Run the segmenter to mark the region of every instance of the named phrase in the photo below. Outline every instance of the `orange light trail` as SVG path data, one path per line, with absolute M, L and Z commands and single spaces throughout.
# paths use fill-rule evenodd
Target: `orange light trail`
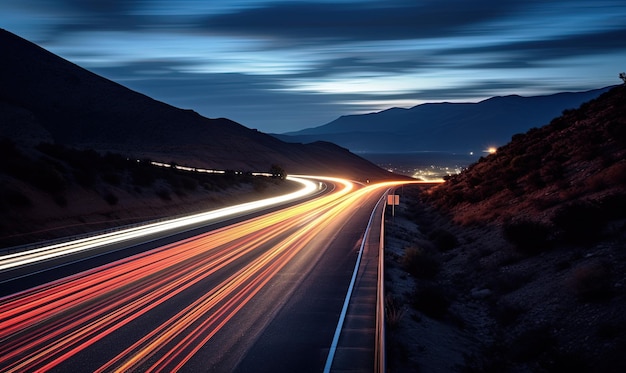
M 368 193 L 379 193 L 395 183 L 375 184 L 355 191 L 353 184 L 333 178 L 333 182 L 342 186 L 332 193 L 290 208 L 271 213 L 139 254 L 27 290 L 0 299 L 0 372 L 46 371 L 62 365 L 66 361 L 98 342 L 190 289 L 220 273 L 227 274 L 226 278 L 204 292 L 176 313 L 137 340 L 120 347 L 120 352 L 112 359 L 101 366 L 98 372 L 155 371 L 177 371 L 299 253 L 318 235 L 336 221 L 350 218 L 351 209 Z

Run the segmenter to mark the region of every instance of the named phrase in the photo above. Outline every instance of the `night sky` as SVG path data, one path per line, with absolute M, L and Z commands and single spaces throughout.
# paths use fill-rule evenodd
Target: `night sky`
M 94 72 L 154 98 L 182 108 L 192 109 L 207 117 L 225 117 L 261 131 L 279 133 L 322 125 L 342 115 L 377 111 L 396 106 L 409 107 L 426 102 L 475 102 L 492 96 L 512 94 L 533 95 L 594 89 L 621 83 L 617 75 L 626 69 L 626 0 L 620 0 L 410 0 L 360 1 L 340 0 L 324 1 L 236 0 L 184 1 L 138 0 L 1 0 L 0 5 L 0 26 Z

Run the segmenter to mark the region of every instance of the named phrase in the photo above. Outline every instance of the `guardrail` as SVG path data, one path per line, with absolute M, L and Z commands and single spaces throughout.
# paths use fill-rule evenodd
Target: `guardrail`
M 385 301 L 384 278 L 384 240 L 385 214 L 387 203 L 384 203 L 382 211 L 379 250 L 378 272 L 377 285 L 377 299 L 376 324 L 375 361 L 374 372 L 379 373 L 384 373 L 386 370 L 386 346 L 385 341 L 386 337 L 385 324 Z
M 36 249 L 47 246 L 55 245 L 73 241 L 92 237 L 143 226 L 166 221 L 185 216 L 187 215 L 178 215 L 171 217 L 165 217 L 148 220 L 144 220 L 133 223 L 116 226 L 89 232 L 68 236 L 45 240 L 37 242 L 0 248 L 0 254 L 9 254 Z M 95 223 L 99 224 L 106 224 L 116 221 L 104 221 Z M 60 227 L 57 229 L 62 229 L 67 227 Z

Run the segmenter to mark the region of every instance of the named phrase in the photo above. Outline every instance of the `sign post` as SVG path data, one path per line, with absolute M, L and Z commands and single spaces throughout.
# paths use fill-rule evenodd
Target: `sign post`
M 395 206 L 398 205 L 399 205 L 399 198 L 400 196 L 396 194 L 391 194 L 387 195 L 387 204 L 392 206 L 392 216 L 395 217 Z

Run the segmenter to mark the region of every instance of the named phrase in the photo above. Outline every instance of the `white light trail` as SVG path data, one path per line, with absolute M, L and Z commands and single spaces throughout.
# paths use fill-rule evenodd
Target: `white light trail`
M 105 245 L 113 244 L 159 232 L 163 233 L 168 231 L 211 221 L 295 200 L 312 194 L 318 190 L 318 184 L 302 177 L 287 176 L 287 179 L 302 184 L 302 188 L 292 193 L 224 208 L 160 222 L 145 225 L 76 240 L 69 242 L 61 243 L 16 253 L 0 256 L 0 271 L 30 264 L 91 249 Z

